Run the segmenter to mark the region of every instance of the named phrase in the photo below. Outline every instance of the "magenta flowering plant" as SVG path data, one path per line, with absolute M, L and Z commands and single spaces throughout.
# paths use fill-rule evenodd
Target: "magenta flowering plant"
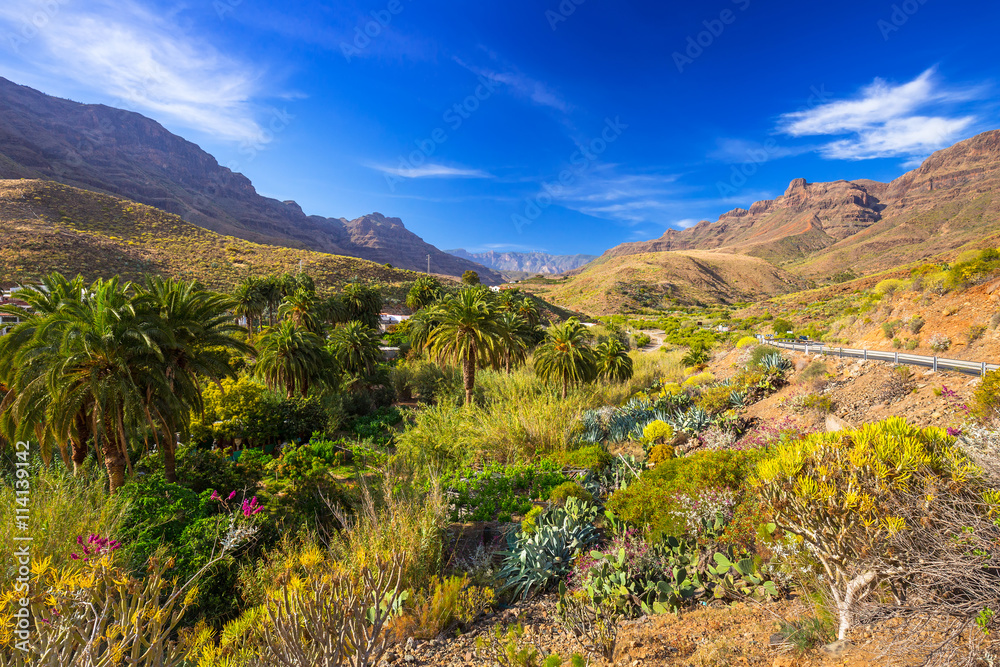
M 250 501 L 244 499 L 241 506 L 241 509 L 243 516 L 248 518 L 253 516 L 262 511 L 263 507 L 258 503 L 256 495 Z
M 251 499 L 243 498 L 238 511 L 245 518 L 250 518 L 263 511 L 263 505 L 261 505 L 255 495 Z M 231 509 L 229 504 L 237 495 L 237 491 L 233 490 L 224 498 L 218 491 L 213 489 L 209 499 L 218 501 L 222 506 L 224 510 L 234 515 L 236 510 Z
M 82 536 L 77 536 L 76 541 L 82 549 L 81 553 L 72 552 L 71 557 L 74 560 L 81 560 L 88 563 L 91 559 L 96 559 L 108 554 L 120 548 L 120 543 L 107 537 L 101 537 L 96 534 L 92 533 L 86 539 Z

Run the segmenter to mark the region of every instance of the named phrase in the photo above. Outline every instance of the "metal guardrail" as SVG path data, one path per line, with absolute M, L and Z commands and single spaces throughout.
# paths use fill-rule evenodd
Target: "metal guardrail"
M 935 356 L 928 356 L 875 350 L 834 347 L 815 342 L 794 341 L 767 339 L 761 335 L 757 335 L 761 343 L 787 349 L 800 350 L 807 354 L 811 353 L 837 356 L 841 358 L 858 358 L 868 360 L 888 361 L 896 364 L 911 365 L 929 368 L 934 371 L 943 370 L 951 370 L 967 374 L 983 376 L 988 372 L 1000 369 L 1000 364 L 993 364 L 983 361 L 970 361 L 951 359 Z

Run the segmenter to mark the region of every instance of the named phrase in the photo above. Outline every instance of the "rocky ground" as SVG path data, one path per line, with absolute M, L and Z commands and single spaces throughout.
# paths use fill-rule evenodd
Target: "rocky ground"
M 933 371 L 917 367 L 896 368 L 891 363 L 799 354 L 784 350 L 784 354 L 793 360 L 796 370 L 790 377 L 790 383 L 772 396 L 749 407 L 747 416 L 764 420 L 791 417 L 802 427 L 819 430 L 836 427 L 853 427 L 894 416 L 902 417 L 919 426 L 960 427 L 966 418 L 965 406 L 969 404 L 980 378 L 949 371 Z M 731 376 L 745 363 L 748 353 L 744 350 L 735 350 L 714 359 L 710 369 L 720 378 Z M 831 411 L 800 408 L 803 397 L 818 395 L 829 398 Z M 812 364 L 822 364 L 825 368 L 822 374 L 805 370 Z
M 650 666 L 701 667 L 732 665 L 794 667 L 847 665 L 854 666 L 871 664 L 858 649 L 852 649 L 842 655 L 832 656 L 818 650 L 799 652 L 786 645 L 771 643 L 782 618 L 794 619 L 806 613 L 806 606 L 795 599 L 771 603 L 697 608 L 678 615 L 647 616 L 623 622 L 619 629 L 618 646 L 614 660 L 609 662 L 591 655 L 589 664 L 595 667 L 621 666 L 626 667 Z M 488 635 L 491 628 L 519 622 L 525 626 L 524 639 L 537 647 L 542 655 L 557 653 L 565 659 L 574 652 L 586 654 L 582 644 L 560 625 L 555 616 L 555 596 L 548 595 L 487 616 L 464 634 L 449 638 L 421 641 L 410 640 L 390 651 L 383 661 L 383 665 L 406 666 L 462 667 L 491 664 L 477 652 L 477 642 Z

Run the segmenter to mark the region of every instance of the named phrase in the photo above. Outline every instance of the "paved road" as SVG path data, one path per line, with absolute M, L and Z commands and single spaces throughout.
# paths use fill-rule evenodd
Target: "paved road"
M 917 366 L 940 370 L 949 370 L 979 376 L 986 372 L 1000 369 L 1000 365 L 993 363 L 959 360 L 902 353 L 826 346 L 819 343 L 810 343 L 770 340 L 764 340 L 763 342 L 778 347 L 817 354 L 826 354 L 848 358 L 859 358 L 886 361 L 901 364 Z

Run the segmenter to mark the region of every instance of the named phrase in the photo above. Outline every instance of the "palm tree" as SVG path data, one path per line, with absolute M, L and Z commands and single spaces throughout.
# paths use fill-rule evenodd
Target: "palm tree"
M 442 295 L 442 289 L 440 281 L 432 276 L 420 276 L 414 283 L 407 295 L 406 302 L 407 307 L 413 311 L 417 311 L 439 300 Z
M 252 349 L 233 336 L 243 329 L 235 324 L 225 315 L 233 306 L 232 301 L 224 295 L 204 290 L 195 281 L 183 282 L 149 276 L 143 289 L 138 290 L 136 300 L 155 322 L 155 336 L 163 358 L 163 369 L 169 390 L 167 394 L 155 394 L 156 383 L 145 383 L 148 420 L 159 422 L 167 437 L 161 443 L 154 428 L 154 434 L 163 451 L 166 480 L 176 483 L 174 432 L 187 436 L 191 413 L 202 411 L 202 379 L 216 381 L 234 374 L 230 358 L 232 352 L 247 354 Z
M 0 431 L 12 442 L 34 436 L 43 452 L 54 442 L 67 466 L 72 464 L 77 474 L 88 453 L 88 434 L 83 414 L 81 428 L 68 439 L 59 439 L 47 425 L 51 422 L 46 416 L 53 406 L 44 379 L 44 372 L 55 351 L 52 347 L 57 343 L 48 336 L 38 336 L 39 329 L 62 308 L 69 304 L 79 303 L 84 292 L 84 282 L 80 276 L 70 280 L 55 272 L 42 278 L 40 285 L 21 288 L 17 297 L 29 305 L 27 311 L 16 305 L 0 306 L 0 313 L 17 316 L 20 322 L 4 336 L 0 337 L 0 382 L 10 389 L 0 402 Z
M 301 286 L 291 294 L 285 297 L 278 309 L 278 315 L 283 318 L 288 317 L 298 326 L 306 329 L 315 333 L 319 332 L 319 320 L 317 316 L 320 308 L 320 304 L 314 292 Z
M 382 353 L 380 349 L 380 338 L 378 332 L 359 321 L 353 321 L 337 328 L 332 332 L 327 349 L 340 368 L 352 374 L 359 376 L 371 376 L 375 367 L 382 359 Z
M 562 387 L 561 397 L 566 398 L 568 386 L 593 381 L 597 376 L 597 365 L 593 351 L 587 343 L 588 335 L 586 328 L 575 318 L 571 318 L 562 324 L 550 326 L 546 339 L 535 352 L 535 371 L 546 382 L 560 382 Z
M 525 297 L 517 306 L 516 313 L 531 325 L 533 326 L 539 323 L 539 312 L 536 304 L 529 297 Z
M 522 318 L 512 312 L 503 312 L 498 314 L 497 321 L 497 327 L 502 349 L 501 360 L 506 372 L 510 373 L 513 365 L 519 365 L 527 359 L 529 349 L 532 345 L 534 337 L 533 328 Z
M 626 347 L 616 338 L 611 338 L 597 345 L 595 352 L 598 373 L 599 377 L 615 382 L 623 382 L 631 379 L 633 372 L 633 360 L 629 355 Z
M 250 340 L 252 341 L 254 320 L 259 321 L 267 307 L 266 286 L 264 282 L 255 277 L 249 276 L 236 285 L 232 293 L 233 303 L 233 314 L 246 320 Z
M 353 283 L 349 283 L 344 287 L 340 296 L 345 308 L 347 321 L 359 321 L 374 329 L 378 328 L 381 324 L 380 313 L 383 303 L 381 293 L 377 288 Z
M 68 439 L 79 427 L 80 414 L 88 415 L 90 432 L 101 449 L 108 472 L 112 494 L 123 485 L 126 468 L 132 471 L 128 449 L 128 436 L 151 422 L 144 401 L 150 390 L 157 393 L 170 392 L 163 366 L 163 355 L 156 342 L 155 326 L 137 310 L 135 301 L 130 298 L 131 284 L 121 285 L 117 278 L 94 282 L 81 302 L 68 304 L 45 323 L 53 329 L 45 334 L 59 341 L 55 353 L 50 356 L 45 378 L 54 408 L 49 411 L 52 429 L 59 437 Z
M 284 389 L 288 398 L 292 398 L 296 393 L 306 396 L 311 385 L 318 381 L 327 365 L 322 339 L 318 335 L 299 326 L 289 319 L 281 321 L 276 327 L 271 327 L 262 335 L 258 346 L 259 354 L 256 365 L 256 372 L 272 390 Z
M 501 342 L 495 315 L 479 289 L 466 287 L 456 296 L 445 300 L 434 316 L 440 318 L 427 337 L 426 349 L 440 362 L 461 364 L 467 405 L 472 403 L 477 368 L 496 366 L 500 356 Z

